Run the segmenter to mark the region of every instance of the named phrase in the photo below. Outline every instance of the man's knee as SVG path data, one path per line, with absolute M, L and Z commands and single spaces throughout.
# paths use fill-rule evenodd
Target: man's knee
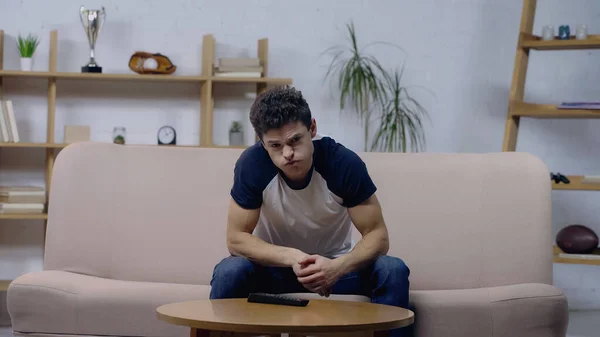
M 402 259 L 395 257 L 386 255 L 384 256 L 380 256 L 375 262 L 374 269 L 386 274 L 397 282 L 400 282 L 409 278 L 410 274 L 410 269 Z
M 255 267 L 253 262 L 243 257 L 231 256 L 220 261 L 215 267 L 213 273 L 213 282 L 215 279 L 224 280 L 222 279 L 230 280 L 234 280 L 242 277 L 242 278 L 252 273 Z

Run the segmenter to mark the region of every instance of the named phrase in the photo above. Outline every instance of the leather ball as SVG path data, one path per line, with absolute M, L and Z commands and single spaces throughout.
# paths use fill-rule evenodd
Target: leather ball
M 596 233 L 592 230 L 584 225 L 574 224 L 565 227 L 558 232 L 556 236 L 556 244 L 563 252 L 571 254 L 588 254 L 593 252 L 595 248 L 597 248 L 599 243 L 599 239 Z

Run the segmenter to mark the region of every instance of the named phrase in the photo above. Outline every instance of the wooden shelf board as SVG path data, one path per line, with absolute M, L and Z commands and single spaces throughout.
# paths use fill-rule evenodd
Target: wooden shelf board
M 58 143 L 54 144 L 46 143 L 33 143 L 20 142 L 16 143 L 0 143 L 0 148 L 4 147 L 9 148 L 63 148 L 71 144 L 66 143 Z M 217 145 L 202 146 L 200 145 L 160 145 L 167 147 L 181 147 L 204 148 L 229 148 L 244 149 L 248 147 L 248 145 L 239 146 Z M 156 144 L 124 144 L 127 146 L 159 146 Z
M 213 77 L 210 79 L 214 82 L 233 83 L 247 83 L 252 84 L 256 83 L 277 84 L 283 85 L 292 83 L 292 80 L 288 78 L 267 78 L 263 77 L 259 78 L 255 78 L 233 77 Z
M 588 39 L 584 40 L 578 40 L 573 36 L 567 40 L 553 39 L 555 40 L 543 40 L 538 36 L 527 34 L 523 34 L 522 45 L 520 45 L 524 48 L 539 50 L 577 50 L 596 49 L 600 49 L 600 35 L 588 35 Z
M 570 180 L 569 184 L 560 183 L 556 183 L 552 182 L 552 188 L 555 190 L 575 190 L 600 191 L 600 184 L 596 183 L 582 183 L 583 176 L 566 176 Z
M 560 109 L 555 106 L 557 105 L 549 104 L 536 104 L 521 102 L 516 102 L 512 105 L 511 112 L 512 116 L 528 117 L 533 118 L 549 118 L 570 119 L 593 118 L 600 118 L 600 110 L 584 109 Z
M 51 72 L 47 71 L 39 72 L 30 72 L 14 70 L 0 70 L 0 76 L 9 77 L 21 77 L 44 78 L 69 79 L 80 80 L 98 80 L 121 81 L 129 81 L 178 82 L 202 82 L 208 80 L 208 77 L 198 76 L 187 76 L 165 75 L 154 75 L 150 74 L 142 75 L 134 73 L 128 74 L 98 73 L 57 72 Z
M 12 281 L 13 280 L 0 280 L 0 292 L 4 292 L 7 291 L 9 286 Z
M 553 247 L 554 255 L 554 263 L 574 264 L 595 265 L 600 265 L 600 259 L 592 259 L 573 257 L 569 257 L 559 256 L 559 254 L 563 253 L 559 247 L 555 246 Z M 600 255 L 600 248 L 597 248 L 591 255 Z
M 0 143 L 0 148 L 4 147 L 25 148 L 63 148 L 70 144 L 64 144 L 38 143 L 22 142 L 18 142 L 16 143 Z
M 266 78 L 222 77 L 192 76 L 164 75 L 153 75 L 149 74 L 145 75 L 135 74 L 89 73 L 65 72 L 46 72 L 48 71 L 37 72 L 33 71 L 31 72 L 15 70 L 0 70 L 0 77 L 47 78 L 80 80 L 95 80 L 118 81 L 138 81 L 161 82 L 191 82 L 200 83 L 208 81 L 228 83 L 245 83 L 254 84 L 258 83 L 277 84 L 291 84 L 293 79 L 287 78 Z
M 0 219 L 5 219 L 24 220 L 46 220 L 47 218 L 47 214 L 42 214 L 32 213 L 30 214 L 0 214 Z

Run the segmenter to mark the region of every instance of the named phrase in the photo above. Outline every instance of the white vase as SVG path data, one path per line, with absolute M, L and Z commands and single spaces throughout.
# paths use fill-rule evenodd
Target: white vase
M 242 146 L 244 143 L 243 132 L 230 132 L 229 135 L 229 140 L 230 146 Z
M 31 71 L 32 69 L 33 59 L 29 57 L 21 57 L 20 62 L 22 71 Z

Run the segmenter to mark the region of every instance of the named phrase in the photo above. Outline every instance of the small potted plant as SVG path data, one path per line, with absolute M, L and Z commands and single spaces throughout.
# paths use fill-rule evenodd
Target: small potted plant
M 244 139 L 243 135 L 242 126 L 240 122 L 238 121 L 233 121 L 229 131 L 229 142 L 231 146 L 242 146 L 244 143 Z
M 39 39 L 35 36 L 30 33 L 27 37 L 23 37 L 19 34 L 17 45 L 21 58 L 20 57 L 21 67 L 21 71 L 31 71 L 33 64 L 33 56 L 39 43 Z

